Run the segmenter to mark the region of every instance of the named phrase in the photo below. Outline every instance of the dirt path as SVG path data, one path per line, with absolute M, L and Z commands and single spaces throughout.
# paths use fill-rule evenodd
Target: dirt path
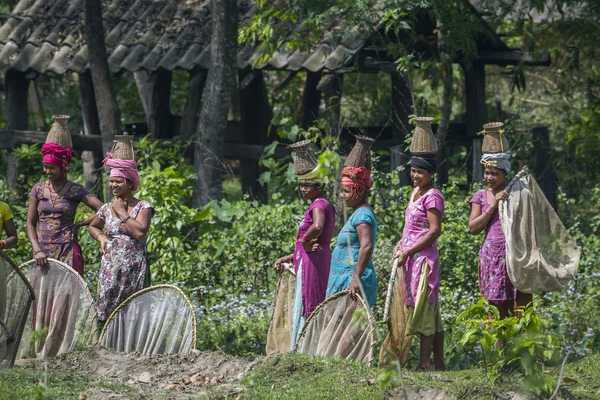
M 75 351 L 48 361 L 48 371 L 68 371 L 88 375 L 92 381 L 123 384 L 135 388 L 143 398 L 162 398 L 177 399 L 196 398 L 211 393 L 221 392 L 229 397 L 241 392 L 242 388 L 240 381 L 260 360 L 251 362 L 216 352 L 205 352 L 195 351 L 187 355 L 153 356 L 141 356 L 133 354 L 120 354 L 98 347 L 93 347 L 79 351 Z M 131 398 L 115 389 L 96 385 L 80 394 L 81 399 Z M 41 361 L 35 361 L 24 365 L 35 369 L 44 368 Z

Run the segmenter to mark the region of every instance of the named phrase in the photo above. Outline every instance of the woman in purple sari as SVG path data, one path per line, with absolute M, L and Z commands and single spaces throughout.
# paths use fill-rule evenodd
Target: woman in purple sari
M 292 146 L 297 155 L 295 163 L 295 170 L 300 182 L 300 191 L 304 199 L 311 202 L 299 226 L 294 253 L 278 259 L 275 264 L 276 269 L 281 269 L 284 263 L 293 262 L 296 275 L 296 287 L 293 312 L 293 322 L 291 348 L 295 346 L 296 340 L 306 319 L 310 314 L 325 298 L 331 260 L 331 253 L 330 244 L 335 225 L 335 211 L 333 206 L 325 197 L 323 192 L 324 184 L 318 180 L 318 166 L 314 157 L 307 151 L 311 141 L 304 141 Z M 303 174 L 298 173 L 298 161 L 305 161 L 305 165 L 310 165 L 314 168 Z

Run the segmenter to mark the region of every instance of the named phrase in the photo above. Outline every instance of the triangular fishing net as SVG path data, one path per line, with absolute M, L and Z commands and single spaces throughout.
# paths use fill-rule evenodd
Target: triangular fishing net
M 266 355 L 278 352 L 282 353 L 291 351 L 291 337 L 293 325 L 293 309 L 295 293 L 296 280 L 295 275 L 293 270 L 289 268 L 284 268 L 278 277 L 274 301 L 266 343 Z
M 369 310 L 361 296 L 356 296 L 356 300 L 352 299 L 347 291 L 342 291 L 328 298 L 315 309 L 307 319 L 299 335 L 298 341 L 294 350 L 299 353 L 324 356 L 337 356 L 349 360 L 353 360 L 367 364 L 372 363 L 374 348 L 374 324 Z
M 506 261 L 509 278 L 518 290 L 525 293 L 532 293 L 554 291 L 563 289 L 574 276 L 578 267 L 580 256 L 580 251 L 562 223 L 535 180 L 529 170 L 525 167 L 509 183 L 506 190 L 509 195 L 508 201 L 501 201 L 500 214 L 502 229 L 506 238 Z
M 97 328 L 96 306 L 86 283 L 78 273 L 67 265 L 57 260 L 49 258 L 46 266 L 40 267 L 32 260 L 19 267 L 22 272 L 28 276 L 36 297 L 31 306 L 31 310 L 25 328 L 19 351 L 19 358 L 43 358 L 65 353 L 77 347 L 82 347 L 93 343 Z M 32 340 L 32 336 L 34 332 L 39 338 Z
M 0 367 L 11 367 L 15 360 L 29 311 L 31 303 L 34 297 L 34 293 L 25 276 L 19 273 L 19 269 L 10 258 L 0 251 Z
M 396 257 L 392 270 L 388 286 L 384 314 L 384 320 L 388 325 L 388 333 L 381 347 L 378 363 L 379 367 L 385 367 L 391 365 L 392 361 L 399 360 L 402 366 L 407 363 L 411 347 L 413 336 L 408 336 L 405 334 L 406 328 L 406 320 L 404 298 L 404 275 L 400 267 L 398 269 L 398 260 Z
M 183 354 L 188 353 L 195 348 L 196 338 L 196 321 L 194 309 L 189 300 L 179 288 L 171 285 L 157 285 L 134 293 L 115 309 L 106 322 L 99 341 L 101 345 L 124 353 L 137 352 L 143 355 L 164 354 Z

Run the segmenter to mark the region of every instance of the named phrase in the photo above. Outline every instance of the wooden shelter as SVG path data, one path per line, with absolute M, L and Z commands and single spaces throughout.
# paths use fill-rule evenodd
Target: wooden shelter
M 389 41 L 409 39 L 384 33 L 374 20 L 372 31 L 355 34 L 334 34 L 334 26 L 310 51 L 277 51 L 261 63 L 264 49 L 245 46 L 238 47 L 240 124 L 231 124 L 226 140 L 225 157 L 241 160 L 242 190 L 257 193 L 262 190 L 257 183 L 259 173 L 257 161 L 267 140 L 271 111 L 262 75 L 264 70 L 284 70 L 290 73 L 280 85 L 284 85 L 300 74 L 306 75 L 303 97 L 303 125 L 308 126 L 317 118 L 322 97 L 340 103 L 342 75 L 351 72 L 368 73 L 385 72 L 391 75 L 392 110 L 391 125 L 382 127 L 346 127 L 343 132 L 343 139 L 356 132 L 379 136 L 375 146 L 392 149 L 392 168 L 405 162 L 402 143 L 409 132 L 408 116 L 413 113 L 409 85 L 397 71 L 393 55 L 387 53 Z M 103 0 L 103 16 L 109 68 L 114 73 L 129 71 L 134 73 L 147 119 L 148 132 L 158 139 L 170 139 L 177 135 L 186 138 L 193 137 L 196 129 L 202 91 L 209 63 L 211 26 L 210 0 L 193 0 L 178 2 L 167 0 Z M 7 130 L 0 133 L 0 146 L 5 148 L 30 140 L 40 141 L 39 133 L 27 132 L 29 82 L 41 74 L 57 74 L 76 73 L 79 78 L 85 137 L 73 136 L 75 149 L 93 151 L 97 163 L 102 159 L 98 120 L 92 83 L 87 61 L 87 48 L 84 38 L 83 0 L 20 0 L 11 14 L 0 27 L 0 69 L 5 71 L 7 118 Z M 520 64 L 549 65 L 549 56 L 536 59 L 529 54 L 508 48 L 481 17 L 481 23 L 487 33 L 477 40 L 479 58 L 463 67 L 465 72 L 466 113 L 464 120 L 451 122 L 448 138 L 449 145 L 466 146 L 473 157 L 473 165 L 478 165 L 480 146 L 475 134 L 487 120 L 485 97 L 485 64 L 508 65 Z M 172 116 L 170 109 L 171 74 L 175 69 L 189 72 L 188 96 L 182 117 Z M 435 54 L 436 40 L 406 43 L 408 50 L 431 56 Z M 238 0 L 240 27 L 253 16 L 254 1 Z M 435 27 L 426 16 L 417 23 L 417 34 L 432 39 Z M 329 117 L 328 126 L 334 130 L 339 127 L 339 106 Z M 476 181 L 479 168 L 472 168 L 470 173 Z

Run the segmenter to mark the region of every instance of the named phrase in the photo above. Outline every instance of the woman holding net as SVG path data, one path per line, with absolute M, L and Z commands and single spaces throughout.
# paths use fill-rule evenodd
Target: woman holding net
M 97 217 L 89 228 L 91 236 L 99 242 L 103 253 L 98 282 L 98 321 L 103 324 L 118 305 L 135 292 L 142 289 L 149 280 L 148 265 L 146 254 L 146 240 L 154 210 L 148 202 L 135 198 L 132 193 L 137 190 L 139 183 L 137 164 L 133 159 L 131 144 L 132 136 L 116 136 L 116 146 L 113 153 L 109 153 L 104 161 L 105 169 L 110 169 L 109 186 L 114 197 L 112 202 L 103 205 L 97 213 Z M 123 146 L 124 151 L 119 151 L 119 146 Z
M 349 290 L 351 296 L 361 295 L 372 308 L 376 303 L 377 279 L 372 260 L 372 254 L 376 242 L 377 228 L 377 221 L 372 209 L 367 200 L 368 192 L 372 184 L 371 177 L 371 168 L 370 149 L 374 140 L 367 137 L 357 136 L 357 142 L 347 159 L 343 169 L 340 184 L 340 197 L 347 208 L 353 210 L 352 214 L 338 235 L 338 239 L 333 252 L 329 278 L 327 288 L 327 297 L 344 290 Z
M 317 178 L 319 168 L 316 159 L 310 150 L 311 140 L 305 140 L 290 146 L 295 154 L 294 165 L 294 171 L 299 180 L 300 191 L 304 199 L 311 202 L 299 226 L 294 253 L 279 259 L 275 262 L 275 268 L 280 271 L 284 263 L 293 263 L 296 275 L 296 286 L 293 310 L 293 320 L 291 348 L 294 348 L 297 338 L 306 319 L 315 308 L 324 300 L 331 259 L 330 244 L 335 225 L 335 211 L 331 203 L 327 200 L 323 191 L 324 183 Z
M 475 193 L 469 202 L 471 207 L 468 225 L 471 233 L 476 236 L 485 230 L 485 237 L 478 257 L 479 271 L 479 283 L 482 296 L 498 309 L 500 320 L 512 314 L 520 307 L 527 306 L 532 300 L 532 295 L 520 292 L 513 285 L 508 276 L 506 258 L 506 240 L 502 229 L 498 211 L 500 202 L 509 198 L 505 189 L 508 182 L 508 175 L 510 171 L 510 154 L 506 151 L 509 147 L 507 139 L 500 132 L 501 123 L 484 124 L 484 128 L 498 133 L 497 139 L 493 140 L 494 134 L 486 139 L 481 162 L 484 167 L 484 177 L 487 187 Z
M 34 185 L 30 194 L 27 221 L 27 235 L 33 249 L 36 265 L 45 266 L 48 258 L 56 259 L 66 264 L 83 276 L 84 264 L 81 249 L 77 241 L 77 232 L 80 227 L 89 225 L 91 221 L 95 218 L 94 214 L 80 222 L 74 222 L 79 203 L 83 203 L 95 211 L 102 207 L 102 202 L 93 196 L 83 186 L 67 180 L 67 168 L 72 159 L 72 144 L 70 134 L 67 127 L 69 116 L 54 116 L 55 121 L 41 150 L 43 157 L 43 169 L 48 179 Z

